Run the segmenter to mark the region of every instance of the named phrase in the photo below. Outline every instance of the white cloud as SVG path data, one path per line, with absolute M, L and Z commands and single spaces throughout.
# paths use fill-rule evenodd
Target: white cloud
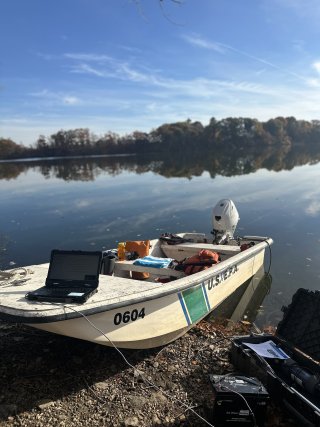
M 312 65 L 312 66 L 320 75 L 320 61 L 316 61 L 318 62 L 314 62 Z
M 72 96 L 67 96 L 63 98 L 63 100 L 64 104 L 69 105 L 76 105 L 81 103 L 81 100 L 80 102 L 79 98 Z
M 37 92 L 33 92 L 29 94 L 32 96 L 42 98 L 50 97 L 50 93 L 47 89 L 43 89 L 43 90 Z
M 226 51 L 226 46 L 220 43 L 216 42 L 212 42 L 205 40 L 199 36 L 195 35 L 182 35 L 182 38 L 192 45 L 211 50 L 215 51 L 219 53 L 223 53 L 223 55 Z
M 88 74 L 107 79 L 110 78 L 128 81 L 135 83 L 139 83 L 156 88 L 166 89 L 171 91 L 171 95 L 174 93 L 185 96 L 210 98 L 215 95 L 223 88 L 234 91 L 262 94 L 277 94 L 273 90 L 265 87 L 263 85 L 241 80 L 242 81 L 225 80 L 211 79 L 200 77 L 187 80 L 181 79 L 174 79 L 160 75 L 154 71 L 142 72 L 126 62 L 122 62 L 114 58 L 108 57 L 107 64 L 98 68 L 84 63 L 72 65 L 71 72 L 76 73 Z M 89 54 L 68 54 L 68 57 L 74 59 L 79 57 L 83 59 L 86 57 L 96 59 L 96 57 Z
M 78 97 L 71 95 L 66 95 L 59 92 L 56 93 L 48 90 L 49 89 L 43 89 L 42 91 L 30 93 L 31 97 L 36 97 L 56 104 L 71 105 L 77 105 L 82 103 L 80 99 Z
M 70 59 L 82 61 L 95 62 L 99 62 L 99 63 L 103 62 L 107 62 L 113 59 L 109 56 L 104 54 L 81 53 L 65 53 L 63 56 Z
M 89 74 L 100 77 L 106 77 L 111 75 L 101 71 L 96 69 L 92 67 L 87 64 L 85 64 L 81 63 L 83 64 L 78 64 L 72 67 L 71 70 L 72 73 L 85 74 Z
M 309 86 L 312 87 L 320 87 L 320 79 L 313 78 L 309 78 L 311 79 L 307 79 L 309 80 L 307 81 Z
M 65 54 L 66 57 L 76 61 L 78 60 L 92 62 L 96 63 L 95 67 L 85 62 L 72 64 L 70 68 L 72 73 L 87 74 L 103 78 L 116 78 L 128 80 L 135 82 L 149 82 L 152 77 L 133 68 L 126 62 L 117 60 L 117 59 L 107 56 L 102 55 L 80 54 Z
M 242 50 L 236 48 L 230 45 L 218 42 L 212 42 L 204 39 L 199 36 L 195 37 L 196 38 L 184 35 L 183 38 L 191 44 L 198 46 L 202 48 L 213 50 L 217 50 L 218 48 L 222 49 L 220 52 L 226 53 L 227 51 L 235 53 L 243 57 L 245 57 L 251 60 L 265 65 L 271 68 L 279 71 L 300 80 L 307 82 L 309 80 L 301 75 L 281 67 L 276 64 L 269 61 L 263 58 L 258 57 Z

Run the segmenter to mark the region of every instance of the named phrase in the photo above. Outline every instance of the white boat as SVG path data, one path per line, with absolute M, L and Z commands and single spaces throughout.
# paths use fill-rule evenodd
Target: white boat
M 166 344 L 180 337 L 223 302 L 245 282 L 254 276 L 257 271 L 263 267 L 265 251 L 273 242 L 271 238 L 252 236 L 234 239 L 233 234 L 238 218 L 236 208 L 231 200 L 221 200 L 214 209 L 213 221 L 214 227 L 213 234 L 185 233 L 177 234 L 183 239 L 182 243 L 170 244 L 162 239 L 151 240 L 150 255 L 159 258 L 172 258 L 179 262 L 186 258 L 197 254 L 203 249 L 218 252 L 221 258 L 220 262 L 194 274 L 186 275 L 183 271 L 170 268 L 158 268 L 134 265 L 134 261 L 115 261 L 113 275 L 100 275 L 98 290 L 85 304 L 69 304 L 29 301 L 25 298 L 25 294 L 44 285 L 50 264 L 34 265 L 25 268 L 26 275 L 21 278 L 11 276 L 9 271 L 0 273 L 0 319 L 7 322 L 22 323 L 39 329 L 104 345 L 121 348 L 140 349 L 156 347 Z M 147 272 L 151 276 L 146 280 L 134 280 L 131 276 L 133 272 Z M 171 278 L 166 284 L 157 281 L 160 277 Z M 224 211 L 221 215 L 216 215 L 220 208 Z

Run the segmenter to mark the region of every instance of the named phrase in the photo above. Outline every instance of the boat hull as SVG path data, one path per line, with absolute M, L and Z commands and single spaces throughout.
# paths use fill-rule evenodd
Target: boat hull
M 78 313 L 78 317 L 58 321 L 35 323 L 28 323 L 28 325 L 45 331 L 89 341 L 106 346 L 115 346 L 119 348 L 138 349 L 152 348 L 167 344 L 181 336 L 217 307 L 229 296 L 248 280 L 264 265 L 265 244 L 259 251 L 255 251 L 252 256 L 237 260 L 231 259 L 225 264 L 223 269 L 217 270 L 212 269 L 212 274 L 200 275 L 198 280 L 194 274 L 195 280 L 192 286 L 161 296 L 161 294 L 150 299 L 142 300 L 134 304 L 130 304 L 96 313 L 85 315 L 79 308 L 65 306 L 65 310 L 69 310 Z

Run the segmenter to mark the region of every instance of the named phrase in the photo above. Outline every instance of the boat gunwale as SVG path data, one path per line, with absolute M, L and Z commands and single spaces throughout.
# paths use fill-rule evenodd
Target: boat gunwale
M 228 267 L 228 265 L 236 263 L 241 264 L 245 262 L 256 254 L 260 252 L 273 243 L 272 238 L 266 238 L 245 251 L 234 255 L 209 269 L 201 271 L 192 275 L 196 280 L 184 284 L 180 284 L 181 281 L 191 277 L 191 276 L 186 276 L 168 283 L 166 287 L 156 288 L 162 291 L 155 294 L 156 287 L 145 292 L 154 293 L 151 295 L 139 295 L 135 298 L 123 300 L 116 302 L 83 309 L 84 306 L 77 306 L 51 302 L 51 303 L 46 302 L 42 305 L 56 306 L 56 309 L 61 309 L 60 313 L 47 315 L 43 315 L 38 311 L 24 311 L 24 315 L 15 314 L 8 311 L 18 312 L 23 310 L 19 309 L 9 308 L 0 305 L 0 319 L 14 323 L 35 324 L 56 322 L 74 319 L 110 311 L 119 308 L 137 304 L 143 301 L 149 301 L 165 297 L 174 293 L 178 293 L 190 288 L 196 286 L 220 273 Z M 37 301 L 37 304 L 42 304 Z

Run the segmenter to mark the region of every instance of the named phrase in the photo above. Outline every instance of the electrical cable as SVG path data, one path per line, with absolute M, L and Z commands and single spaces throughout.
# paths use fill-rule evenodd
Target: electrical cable
M 258 427 L 256 420 L 256 419 L 255 415 L 248 402 L 246 398 L 240 393 L 236 391 L 231 389 L 225 385 L 223 384 L 221 384 L 221 387 L 227 389 L 229 391 L 234 393 L 238 395 L 243 399 L 247 406 L 251 415 L 252 415 L 253 420 L 254 424 L 254 427 Z
M 176 401 L 177 402 L 195 415 L 204 422 L 211 427 L 215 426 L 212 424 L 195 411 L 189 406 L 180 400 L 171 396 L 147 378 L 142 375 L 140 371 L 133 366 L 127 359 L 121 351 L 106 334 L 97 327 L 89 320 L 87 316 L 80 311 L 69 306 L 64 305 L 63 307 L 66 309 L 69 309 L 81 315 L 92 327 L 103 335 L 111 344 L 120 355 L 128 366 L 132 368 L 134 372 L 138 372 L 144 380 L 146 382 L 151 386 L 163 394 L 172 401 Z

